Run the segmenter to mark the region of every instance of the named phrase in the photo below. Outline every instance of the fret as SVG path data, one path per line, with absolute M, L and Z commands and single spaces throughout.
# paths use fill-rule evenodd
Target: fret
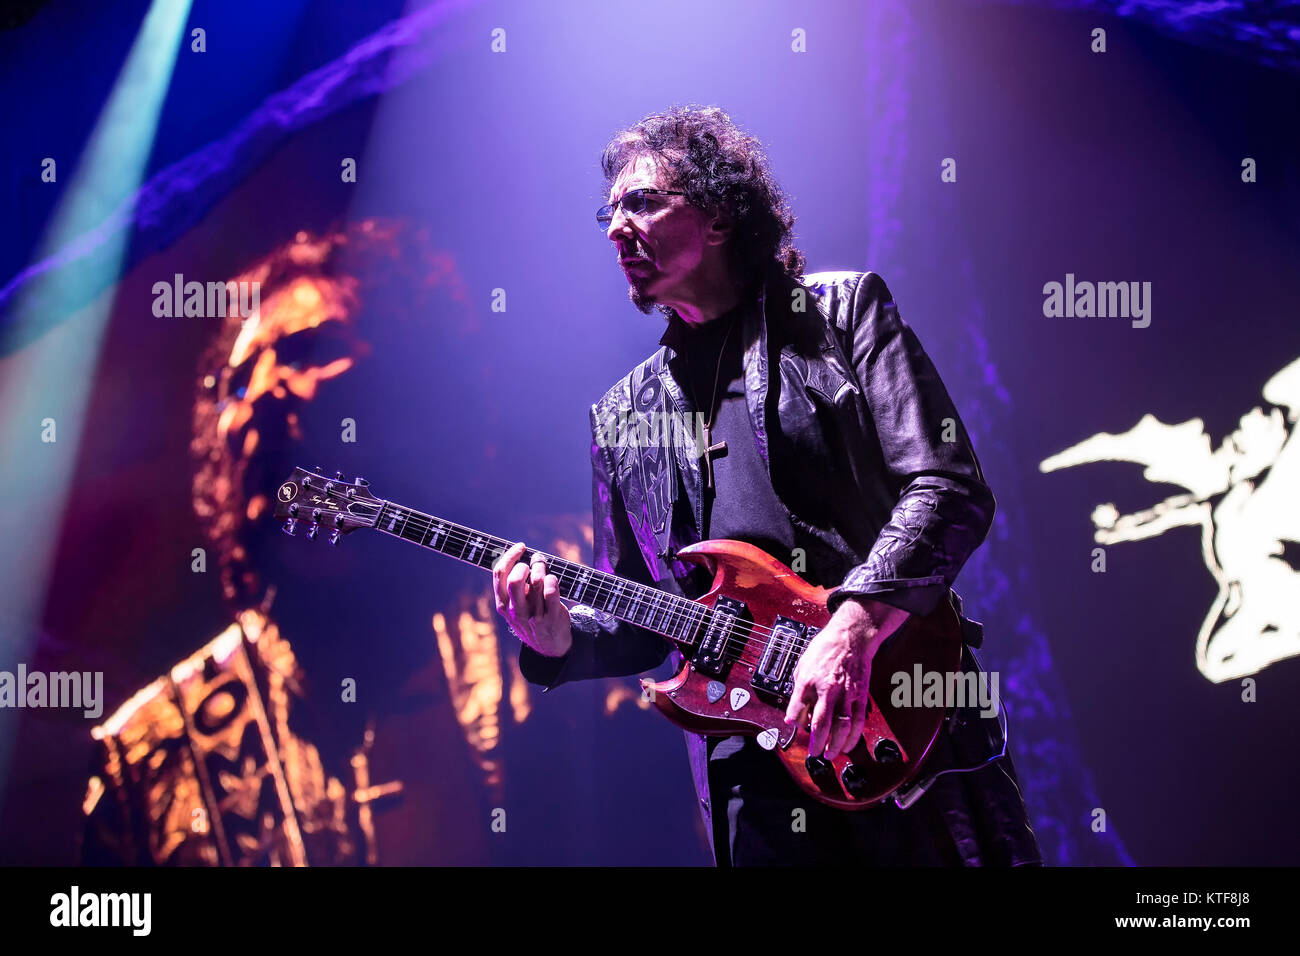
M 631 597 L 631 602 L 629 606 L 629 616 L 633 622 L 640 626 L 645 626 L 645 614 L 648 599 L 646 595 L 639 593 L 634 593 Z
M 668 623 L 668 619 L 671 609 L 671 600 L 665 596 L 660 598 L 656 602 L 655 612 L 652 619 L 654 629 L 662 633 L 669 631 Z
M 662 616 L 665 610 L 664 604 L 661 599 L 657 599 L 652 603 L 651 612 L 648 624 L 651 629 L 658 631 L 662 623 Z
M 682 639 L 692 644 L 696 644 L 696 637 L 705 618 L 710 612 L 708 608 L 702 605 L 697 605 L 697 613 L 693 615 L 693 620 L 688 631 L 681 635 Z
M 560 594 L 570 600 L 581 601 L 576 595 L 577 590 L 576 585 L 580 571 L 579 567 L 567 562 L 563 562 L 563 566 L 556 572 L 559 583 Z
M 681 642 L 694 642 L 709 609 L 693 601 L 574 562 L 547 556 L 549 573 L 555 574 L 560 584 L 560 594 L 567 599 L 603 610 L 617 618 L 662 634 Z M 374 525 L 378 529 L 482 568 L 490 568 L 509 547 L 510 543 L 459 524 L 397 506 L 386 501 L 381 503 Z
M 441 548 L 440 540 L 445 537 L 447 528 L 445 523 L 437 519 L 431 519 L 431 523 L 425 534 L 424 539 L 420 542 L 423 546 L 430 547 L 437 549 Z
M 671 600 L 667 604 L 664 622 L 665 630 L 675 634 L 678 626 L 677 621 L 679 610 L 679 605 L 677 601 Z
M 667 621 L 671 611 L 672 601 L 665 596 L 656 602 L 655 623 L 654 625 L 655 629 L 661 632 L 668 630 L 667 625 Z
M 682 622 L 678 632 L 684 640 L 688 639 L 695 629 L 699 615 L 704 611 L 703 606 L 693 604 L 683 608 Z

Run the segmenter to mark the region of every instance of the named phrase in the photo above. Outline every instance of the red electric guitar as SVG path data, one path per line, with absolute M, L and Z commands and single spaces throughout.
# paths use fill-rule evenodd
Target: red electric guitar
M 641 680 L 647 696 L 668 719 L 684 729 L 704 735 L 753 735 L 764 749 L 775 750 L 800 788 L 821 802 L 848 810 L 877 805 L 892 795 L 904 807 L 921 795 L 915 787 L 908 791 L 949 714 L 942 706 L 891 707 L 892 675 L 961 671 L 961 625 L 951 601 L 942 601 L 928 617 L 911 616 L 893 637 L 884 643 L 873 660 L 869 711 L 863 735 L 849 751 L 832 760 L 808 755 L 809 728 L 786 728 L 784 721 L 795 666 L 808 642 L 831 618 L 825 604 L 830 590 L 810 585 L 759 548 L 735 540 L 699 542 L 676 553 L 682 559 L 706 566 L 714 576 L 709 592 L 695 601 L 546 554 L 548 572 L 557 576 L 561 599 L 589 606 L 673 640 L 686 660 L 679 673 L 664 682 Z M 487 570 L 513 543 L 373 496 L 363 478 L 351 483 L 298 468 L 278 489 L 275 515 L 291 535 L 303 524 L 313 540 L 323 528 L 332 544 L 354 529 L 372 528 Z

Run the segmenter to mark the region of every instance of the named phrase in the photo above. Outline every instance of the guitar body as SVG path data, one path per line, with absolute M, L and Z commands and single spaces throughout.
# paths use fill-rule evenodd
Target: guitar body
M 943 705 L 925 706 L 918 686 L 961 673 L 962 633 L 955 607 L 945 599 L 924 619 L 913 615 L 879 648 L 873 660 L 869 710 L 862 736 L 847 753 L 830 760 L 808 754 L 809 728 L 787 728 L 783 722 L 799 657 L 828 620 L 827 588 L 813 587 L 760 549 L 740 541 L 718 540 L 697 543 L 678 552 L 679 557 L 706 567 L 714 577 L 708 594 L 694 601 L 553 555 L 544 555 L 548 569 L 558 580 L 560 598 L 599 608 L 607 614 L 662 635 L 677 644 L 688 663 L 670 681 L 641 683 L 657 708 L 681 728 L 704 735 L 754 735 L 762 748 L 775 751 L 800 788 L 817 800 L 846 810 L 875 806 L 916 779 L 949 713 Z M 510 541 L 373 496 L 366 481 L 297 468 L 276 490 L 275 516 L 291 536 L 304 523 L 310 540 L 324 529 L 331 544 L 361 527 L 375 529 L 486 570 L 513 546 Z M 896 674 L 908 677 L 907 707 L 892 705 Z M 899 795 L 901 806 L 920 791 Z
M 765 749 L 774 750 L 798 785 L 818 801 L 848 810 L 875 806 L 914 778 L 938 736 L 948 713 L 942 706 L 891 706 L 894 673 L 906 673 L 910 683 L 921 673 L 960 674 L 962 635 L 957 613 L 946 599 L 924 619 L 914 615 L 880 648 L 873 661 L 870 685 L 870 706 L 862 738 L 847 752 L 830 761 L 820 757 L 808 760 L 809 728 L 787 728 L 784 722 L 789 683 L 770 692 L 755 684 L 756 675 L 761 678 L 773 631 L 799 633 L 792 621 L 813 629 L 793 643 L 800 649 L 831 619 L 825 603 L 831 591 L 808 584 L 765 552 L 742 541 L 714 540 L 691 545 L 676 553 L 680 558 L 708 567 L 713 575 L 712 587 L 698 602 L 715 609 L 721 599 L 734 611 L 738 603 L 753 624 L 725 640 L 729 652 L 720 665 L 702 668 L 689 659 L 675 676 L 662 682 L 641 681 L 655 708 L 683 729 L 710 736 L 754 735 Z

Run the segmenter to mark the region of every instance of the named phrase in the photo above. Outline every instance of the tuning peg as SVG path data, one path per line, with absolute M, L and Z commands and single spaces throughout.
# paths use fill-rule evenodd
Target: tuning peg
M 290 518 L 285 521 L 282 529 L 285 533 L 292 536 L 296 534 L 297 526 L 296 519 Z
M 341 536 L 341 531 L 337 529 L 330 532 L 328 541 L 332 545 L 337 545 Z
M 312 471 L 316 474 L 319 475 L 323 474 L 323 470 L 319 464 L 318 464 L 313 467 Z
M 334 474 L 334 481 L 343 481 L 343 472 L 340 470 L 336 470 Z
M 313 522 L 307 533 L 307 537 L 312 540 L 315 540 L 319 532 L 319 524 Z
M 369 485 L 369 481 L 360 476 L 357 476 L 354 481 L 355 484 L 363 487 Z

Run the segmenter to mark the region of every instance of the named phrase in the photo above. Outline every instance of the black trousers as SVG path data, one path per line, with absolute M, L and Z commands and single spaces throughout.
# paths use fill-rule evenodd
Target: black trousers
M 717 866 L 815 866 L 838 865 L 883 867 L 962 866 L 962 860 L 930 792 L 904 811 L 890 801 L 870 809 L 847 811 L 829 807 L 808 796 L 792 781 L 774 753 L 763 751 L 751 737 L 710 739 L 709 781 L 716 844 L 726 851 L 718 854 Z

